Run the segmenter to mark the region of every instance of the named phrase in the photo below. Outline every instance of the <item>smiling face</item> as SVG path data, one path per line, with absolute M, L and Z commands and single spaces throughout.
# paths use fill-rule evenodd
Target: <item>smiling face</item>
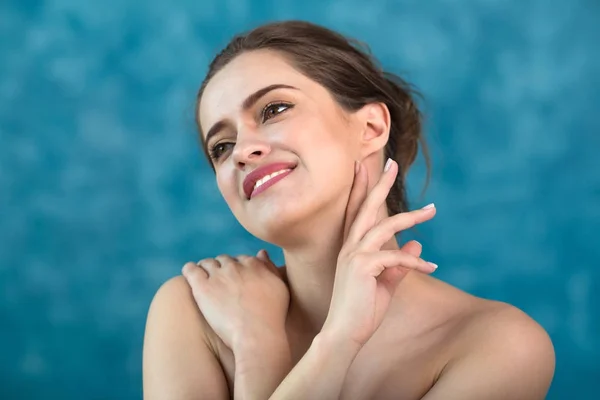
M 199 119 L 204 143 L 209 150 L 219 189 L 235 217 L 250 233 L 263 240 L 280 245 L 290 239 L 297 240 L 327 219 L 340 218 L 340 207 L 344 207 L 352 183 L 354 161 L 359 159 L 360 125 L 353 114 L 344 111 L 325 88 L 296 70 L 278 53 L 267 50 L 245 52 L 232 60 L 209 81 L 203 93 L 199 108 Z M 244 191 L 244 180 L 250 173 L 275 163 L 284 163 L 267 172 L 292 168 L 291 174 L 283 174 L 260 187 L 250 199 Z

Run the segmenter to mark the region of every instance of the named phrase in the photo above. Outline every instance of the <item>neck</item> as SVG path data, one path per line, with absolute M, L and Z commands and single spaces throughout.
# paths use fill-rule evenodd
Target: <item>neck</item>
M 338 256 L 342 246 L 344 218 L 333 218 L 316 226 L 312 226 L 311 231 L 318 232 L 314 239 L 297 247 L 283 247 L 283 253 L 285 261 L 287 280 L 290 293 L 290 303 L 287 322 L 289 327 L 303 336 L 313 338 L 321 329 L 327 317 L 332 296 Z M 393 236 L 382 248 L 387 250 L 400 248 Z M 387 217 L 387 210 L 382 206 L 378 216 L 377 221 Z M 331 222 L 332 220 L 340 222 L 337 224 Z

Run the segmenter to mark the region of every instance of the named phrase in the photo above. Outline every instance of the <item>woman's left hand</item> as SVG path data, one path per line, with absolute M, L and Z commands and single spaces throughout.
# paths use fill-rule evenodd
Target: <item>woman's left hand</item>
M 241 255 L 234 258 L 226 255 L 204 259 L 197 263 L 190 262 L 185 264 L 182 271 L 190 286 L 197 304 L 204 317 L 226 346 L 235 351 L 249 336 L 267 340 L 274 338 L 286 340 L 285 331 L 285 323 L 289 302 L 289 291 L 280 271 L 273 263 L 265 250 L 260 250 L 256 257 Z

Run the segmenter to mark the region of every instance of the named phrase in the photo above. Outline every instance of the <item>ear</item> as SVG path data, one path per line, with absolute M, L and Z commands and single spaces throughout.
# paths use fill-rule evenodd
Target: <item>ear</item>
M 361 158 L 365 158 L 370 155 L 379 151 L 384 148 L 388 141 L 391 124 L 391 118 L 389 110 L 386 104 L 379 102 L 366 104 L 364 107 L 357 111 L 356 115 L 362 128 L 360 154 L 361 152 Z

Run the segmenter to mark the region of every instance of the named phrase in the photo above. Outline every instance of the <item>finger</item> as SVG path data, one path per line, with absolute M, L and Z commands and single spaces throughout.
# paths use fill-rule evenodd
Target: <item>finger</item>
M 387 268 L 377 277 L 377 281 L 386 288 L 390 295 L 393 295 L 398 285 L 401 281 L 410 271 L 410 269 L 397 267 L 399 268 Z
M 397 163 L 389 158 L 389 169 L 382 174 L 379 180 L 368 195 L 362 204 L 352 225 L 349 232 L 347 242 L 352 243 L 358 243 L 369 230 L 374 226 L 379 208 L 384 204 L 391 188 L 395 182 L 395 178 L 398 171 Z
M 400 283 L 410 270 L 411 269 L 400 267 L 396 268 L 387 268 L 376 278 L 387 290 L 392 296 Z M 406 253 L 416 257 L 420 257 L 422 250 L 422 246 L 417 240 L 411 240 L 402 246 L 400 250 L 406 252 Z
M 275 264 L 274 263 L 271 259 L 269 254 L 268 253 L 265 249 L 261 249 L 257 254 L 256 258 L 260 259 L 262 261 L 268 265 L 270 267 L 276 268 Z
M 430 207 L 394 215 L 385 219 L 379 223 L 368 232 L 360 242 L 359 247 L 360 251 L 374 251 L 378 250 L 398 232 L 411 228 L 420 223 L 430 220 L 435 216 L 436 212 L 435 206 Z
M 220 255 L 216 257 L 215 256 L 215 260 L 221 265 L 219 265 L 221 269 L 225 269 L 233 267 L 239 264 L 238 260 L 228 255 L 223 254 L 225 255 Z
M 269 254 L 268 253 L 265 249 L 261 249 L 257 254 L 256 258 L 264 262 L 267 267 L 273 272 L 279 275 L 281 275 L 280 271 L 279 270 L 275 264 L 270 258 Z
M 208 278 L 209 276 L 208 272 L 193 262 L 187 262 L 182 268 L 182 274 L 188 281 L 193 280 L 203 280 Z
M 376 275 L 379 276 L 386 268 L 405 268 L 411 270 L 416 270 L 427 274 L 431 273 L 437 269 L 437 266 L 418 257 L 411 255 L 400 250 L 386 250 L 369 254 L 370 259 L 369 261 L 381 268 L 380 272 Z
M 265 262 L 271 262 L 271 261 L 266 251 L 267 250 L 262 249 L 257 252 L 256 258 L 258 258 Z
M 367 195 L 368 187 L 368 174 L 359 161 L 355 161 L 355 171 L 354 178 L 350 193 L 345 215 L 343 237 L 344 243 L 346 240 L 351 227 L 359 211 L 360 207 Z
M 208 258 L 206 259 L 201 260 L 197 263 L 197 267 L 199 267 L 205 270 L 209 276 L 213 275 L 215 273 L 221 268 L 220 262 L 213 258 Z
M 256 268 L 260 266 L 258 265 L 264 265 L 264 262 L 258 262 L 263 260 L 258 259 L 258 257 L 246 255 L 239 255 L 235 258 L 238 260 L 239 267 L 240 266 L 244 268 Z
M 400 250 L 415 257 L 420 257 L 422 250 L 422 245 L 417 241 L 413 240 L 408 242 L 400 248 Z M 391 268 L 384 271 L 381 273 L 392 278 L 399 273 L 396 270 L 407 272 L 410 270 L 406 268 Z
M 234 258 L 238 261 L 238 265 L 246 267 L 253 265 L 256 265 L 258 257 L 254 256 L 247 255 L 243 254 L 245 255 L 239 255 Z
M 411 240 L 402 246 L 400 249 L 401 250 L 416 257 L 420 257 L 422 252 L 422 246 L 419 242 L 415 240 Z

